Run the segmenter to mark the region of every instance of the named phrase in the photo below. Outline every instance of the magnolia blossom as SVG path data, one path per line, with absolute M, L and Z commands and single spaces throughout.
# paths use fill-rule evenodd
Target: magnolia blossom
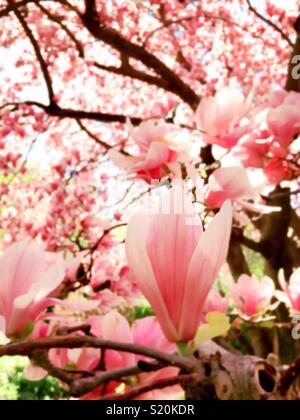
M 152 180 L 161 178 L 168 165 L 176 160 L 182 147 L 175 136 L 174 138 L 175 128 L 172 124 L 168 124 L 158 121 L 150 120 L 143 123 L 138 127 L 131 131 L 131 137 L 138 147 L 139 152 L 139 156 L 129 156 L 119 152 L 114 149 L 110 151 L 109 155 L 115 165 L 124 170 L 130 174 L 136 174 L 138 178 L 144 179 L 148 184 Z
M 226 313 L 228 309 L 229 306 L 227 297 L 222 297 L 220 293 L 216 290 L 212 289 L 209 293 L 203 309 L 203 313 L 205 314 L 211 312 L 215 312 Z
M 243 273 L 239 278 L 237 283 L 232 286 L 231 292 L 231 296 L 233 299 L 236 306 L 241 314 L 248 317 L 251 317 L 262 314 L 268 310 L 273 296 L 275 291 L 274 283 L 271 278 L 265 277 L 260 281 L 254 276 L 249 276 Z
M 276 295 L 278 299 L 285 303 L 288 307 L 292 309 L 293 311 L 300 312 L 300 268 L 297 268 L 291 276 L 288 283 L 285 280 L 284 273 L 282 269 L 279 274 L 279 279 L 280 285 L 283 291 L 276 291 Z
M 281 100 L 273 103 L 274 107 L 270 108 L 267 120 L 268 127 L 275 140 L 279 142 L 282 147 L 286 147 L 290 145 L 296 135 L 300 133 L 300 115 L 299 111 L 300 103 L 300 94 L 295 92 L 284 92 L 281 96 Z
M 47 297 L 61 284 L 65 276 L 65 268 L 63 262 L 54 262 L 54 257 L 50 263 L 47 259 L 47 254 L 34 243 L 20 242 L 12 246 L 4 253 L 0 259 L 1 274 L 0 281 L 0 329 L 4 331 L 7 336 L 18 335 L 22 335 L 27 327 L 34 322 L 44 309 L 51 304 L 51 300 Z
M 193 338 L 197 330 L 205 301 L 218 272 L 225 261 L 228 249 L 232 220 L 232 208 L 230 202 L 225 203 L 218 215 L 214 217 L 205 233 L 189 197 L 182 192 L 173 188 L 163 197 L 158 214 L 152 215 L 138 215 L 132 218 L 129 223 L 126 244 L 129 266 L 135 280 L 152 306 L 167 338 L 173 342 L 187 341 Z
M 168 353 L 174 353 L 176 349 L 175 345 L 167 341 L 163 334 L 159 324 L 155 317 L 149 317 L 138 320 L 136 320 L 130 328 L 128 321 L 123 316 L 116 312 L 112 312 L 103 317 L 92 317 L 88 321 L 92 327 L 91 332 L 100 338 L 115 341 L 141 345 Z M 152 361 L 143 356 L 135 355 L 128 353 L 106 350 L 105 356 L 106 362 L 106 369 L 109 370 L 133 366 L 142 360 Z M 136 379 L 137 385 L 146 385 L 162 379 L 177 376 L 179 369 L 172 367 L 166 367 L 155 372 L 137 374 Z M 158 390 L 148 392 L 139 396 L 138 399 L 157 400 L 177 398 L 183 393 L 181 387 L 177 385 Z M 83 399 L 97 399 L 101 394 L 99 388 L 84 396 Z M 116 382 L 111 382 L 110 389 L 105 392 L 110 393 L 115 392 L 120 383 Z M 129 386 L 124 389 L 128 390 Z
M 220 168 L 214 171 L 212 175 L 209 177 L 209 181 L 206 190 L 205 201 L 208 206 L 212 208 L 219 208 L 228 199 L 235 201 L 253 198 L 256 196 L 256 192 L 252 186 L 251 186 L 245 169 L 241 167 L 232 167 L 228 168 Z
M 212 144 L 217 144 L 225 148 L 230 148 L 237 144 L 239 140 L 249 129 L 249 124 L 242 124 L 242 120 L 247 116 L 250 108 L 250 102 L 249 98 L 246 99 L 242 93 L 229 87 L 224 87 L 218 91 L 214 97 L 203 98 L 198 107 L 195 116 L 197 127 L 204 132 L 204 137 L 206 142 Z
M 149 317 L 137 320 L 130 326 L 126 318 L 117 312 L 113 311 L 103 316 L 97 316 L 91 317 L 85 322 L 91 326 L 91 333 L 95 336 L 101 339 L 124 343 L 136 344 L 141 345 L 168 353 L 174 353 L 177 347 L 172 343 L 168 342 L 164 335 L 156 318 L 154 317 Z M 57 367 L 66 369 L 71 366 L 74 369 L 90 371 L 99 369 L 100 355 L 99 349 L 92 349 L 85 348 L 81 349 L 51 349 L 49 353 L 49 358 L 52 364 Z M 107 371 L 111 370 L 134 366 L 141 360 L 151 361 L 151 359 L 129 353 L 106 349 L 105 354 L 105 366 Z M 158 380 L 178 376 L 179 368 L 167 367 L 154 372 L 138 374 L 135 379 L 138 385 L 146 385 Z M 182 390 L 180 386 L 175 386 L 167 387 L 161 390 L 156 390 L 140 395 L 137 399 L 155 399 L 159 400 L 164 399 L 177 398 L 182 394 Z M 47 375 L 46 371 L 30 364 L 26 371 L 26 378 L 33 381 L 41 379 Z M 34 339 L 39 338 L 43 338 L 51 333 L 51 329 L 48 325 L 40 323 L 36 327 L 30 338 Z M 87 400 L 96 399 L 102 395 L 103 386 L 101 386 L 81 398 Z M 121 382 L 110 381 L 109 386 L 104 388 L 106 394 L 115 393 Z M 127 385 L 124 390 L 131 389 Z

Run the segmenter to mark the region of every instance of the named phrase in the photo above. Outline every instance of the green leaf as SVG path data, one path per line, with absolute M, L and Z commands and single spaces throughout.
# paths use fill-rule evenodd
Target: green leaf
M 27 338 L 29 336 L 30 336 L 34 329 L 34 323 L 32 322 L 30 322 L 25 328 L 21 336 L 20 337 L 21 340 L 23 340 Z
M 197 349 L 199 345 L 206 341 L 210 340 L 218 336 L 225 335 L 229 331 L 230 327 L 230 323 L 228 317 L 222 313 L 216 312 L 211 312 L 206 315 L 205 319 L 207 323 L 200 326 L 193 341 L 194 348 Z

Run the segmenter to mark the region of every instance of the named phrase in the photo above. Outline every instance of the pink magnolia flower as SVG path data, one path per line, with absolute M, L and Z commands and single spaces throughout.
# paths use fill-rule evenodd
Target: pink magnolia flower
M 104 316 L 97 316 L 89 318 L 87 321 L 91 326 L 91 332 L 97 337 L 101 339 L 132 344 L 138 344 L 165 352 L 172 353 L 176 351 L 176 346 L 165 338 L 158 322 L 155 317 L 148 317 L 135 321 L 131 328 L 126 318 L 114 311 Z M 78 349 L 74 350 L 64 349 L 56 349 L 49 352 L 51 362 L 57 367 L 64 368 L 72 365 L 74 369 L 85 370 L 89 371 L 98 367 L 100 358 L 99 350 L 95 349 Z M 129 353 L 115 351 L 107 349 L 105 353 L 105 360 L 106 370 L 111 370 L 134 366 L 141 360 L 151 361 L 151 359 Z M 137 385 L 145 385 L 161 379 L 177 376 L 179 369 L 171 367 L 167 367 L 154 372 L 137 374 L 136 379 Z M 168 399 L 178 397 L 182 394 L 182 390 L 180 386 L 174 386 L 149 392 L 138 397 L 138 399 Z M 103 385 L 82 397 L 82 399 L 89 400 L 96 400 L 102 395 Z M 47 373 L 33 367 L 27 373 L 27 377 L 33 380 L 39 379 Z M 108 394 L 114 393 L 119 386 L 120 382 L 111 381 L 108 388 L 105 388 L 105 393 Z M 127 385 L 125 390 L 130 389 Z
M 135 344 L 141 345 L 168 353 L 173 353 L 177 351 L 175 344 L 168 341 L 162 331 L 157 318 L 153 317 L 149 317 L 134 321 L 132 328 L 133 340 Z M 143 385 L 150 384 L 158 380 L 175 377 L 179 372 L 179 368 L 167 367 L 155 372 L 142 373 L 138 375 L 138 384 Z M 156 390 L 140 395 L 137 399 L 150 400 L 161 400 L 178 398 L 183 392 L 180 386 L 178 385 Z M 136 356 L 136 361 L 147 360 L 145 357 L 140 356 Z
M 237 158 L 240 163 L 246 168 L 263 168 L 264 166 L 266 156 L 269 151 L 270 147 L 270 133 L 265 130 L 265 132 L 261 131 L 257 133 L 252 133 L 244 137 L 236 146 L 233 150 L 233 156 Z
M 279 272 L 279 279 L 280 285 L 283 291 L 276 291 L 276 295 L 278 299 L 282 301 L 290 308 L 294 311 L 300 312 L 300 268 L 297 268 L 292 275 L 289 280 L 289 284 L 285 282 L 283 270 Z
M 241 167 L 232 167 L 228 168 L 220 168 L 215 170 L 209 178 L 209 180 L 206 191 L 205 202 L 210 208 L 219 208 L 228 199 L 235 201 L 245 199 L 254 198 L 256 194 L 254 188 L 250 184 L 246 170 Z
M 266 277 L 260 281 L 254 276 L 249 276 L 243 273 L 239 278 L 237 283 L 232 286 L 231 295 L 233 299 L 235 304 L 242 315 L 246 315 L 247 317 L 251 317 L 262 314 L 267 311 L 270 305 L 272 297 L 273 297 L 275 290 L 274 282 L 270 278 Z
M 173 187 L 164 197 L 158 214 L 152 216 L 148 215 L 138 215 L 132 218 L 129 223 L 126 244 L 128 260 L 133 277 L 152 306 L 164 332 L 169 341 L 176 342 L 191 340 L 197 331 L 204 303 L 219 270 L 225 261 L 228 249 L 232 219 L 232 208 L 229 202 L 225 203 L 220 212 L 213 220 L 206 231 L 204 231 L 189 197 L 183 194 L 176 194 Z M 171 204 L 168 212 L 163 211 Z
M 179 154 L 177 139 L 172 140 L 172 135 L 176 131 L 173 125 L 162 122 L 150 120 L 143 123 L 138 127 L 132 130 L 131 135 L 133 141 L 137 144 L 139 151 L 139 156 L 128 156 L 113 149 L 109 154 L 115 165 L 124 170 L 130 174 L 136 174 L 138 178 L 140 178 L 150 183 L 152 179 L 160 179 L 167 168 L 167 164 L 174 162 L 177 158 Z
M 300 121 L 299 104 L 296 105 L 284 104 L 269 111 L 268 120 L 268 125 L 270 132 L 274 135 L 275 139 L 284 147 L 288 147 L 293 140 L 296 135 L 300 133 Z
M 65 268 L 63 263 L 49 263 L 43 250 L 33 243 L 19 242 L 12 246 L 4 253 L 0 259 L 1 275 L 0 286 L 0 328 L 5 332 L 7 336 L 18 335 L 22 335 L 27 327 L 36 320 L 41 313 L 51 302 L 47 297 L 58 287 L 63 280 L 65 275 Z
M 130 326 L 126 318 L 115 311 L 111 311 L 111 312 L 101 317 L 92 317 L 87 321 L 91 326 L 91 332 L 96 336 L 103 339 L 117 342 L 130 343 L 132 342 L 132 334 Z M 132 354 L 110 350 L 106 350 L 106 368 L 109 370 L 129 366 L 133 366 L 135 361 L 135 356 Z
M 250 103 L 249 99 L 246 99 L 242 93 L 229 87 L 224 87 L 218 91 L 214 97 L 203 98 L 200 103 L 196 111 L 195 118 L 197 127 L 204 132 L 205 142 L 212 144 L 217 144 L 225 148 L 230 148 L 234 146 L 249 129 L 249 125 L 241 125 L 242 119 L 246 117 L 250 107 Z
M 211 312 L 215 312 L 226 313 L 229 307 L 228 300 L 226 297 L 222 297 L 220 293 L 216 290 L 212 289 L 209 293 L 204 306 L 203 311 L 204 314 Z

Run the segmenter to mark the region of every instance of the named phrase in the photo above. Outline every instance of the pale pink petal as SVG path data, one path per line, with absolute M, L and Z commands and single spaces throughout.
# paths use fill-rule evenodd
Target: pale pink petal
M 32 381 L 39 381 L 45 378 L 48 374 L 48 372 L 40 367 L 34 366 L 30 363 L 25 370 L 24 375 L 27 380 Z
M 227 198 L 233 201 L 242 198 L 254 198 L 256 194 L 252 186 L 250 185 L 246 170 L 240 167 L 231 167 L 229 168 L 220 168 L 214 171 L 212 175 L 210 176 L 207 190 L 206 199 L 207 204 L 212 207 L 220 207 Z
M 0 294 L 3 299 L 3 304 L 8 314 L 11 309 L 11 305 L 15 297 L 26 293 L 33 283 L 38 282 L 43 274 L 45 260 L 43 252 L 38 246 L 31 242 L 21 242 L 13 245 L 4 253 L 0 259 L 1 273 L 1 287 Z
M 133 341 L 131 330 L 127 319 L 117 312 L 113 311 L 103 317 L 101 326 L 103 338 L 107 340 L 125 343 L 132 343 Z M 109 351 L 107 355 L 107 368 L 115 368 L 129 366 L 134 365 L 135 361 L 135 357 L 133 354 L 122 352 L 117 352 Z M 118 363 L 108 363 L 112 361 L 112 354 L 119 359 Z
M 189 265 L 187 277 L 185 284 L 184 296 L 182 304 L 182 312 L 180 318 L 180 323 L 179 334 L 186 341 L 193 338 L 198 327 L 205 301 L 216 277 L 220 269 L 226 260 L 231 232 L 232 220 L 232 204 L 228 201 L 225 202 L 220 211 L 214 218 L 207 229 L 201 237 L 195 250 Z M 193 308 L 192 313 L 188 308 Z
M 66 273 L 66 269 L 65 264 L 61 263 L 53 266 L 40 278 L 38 283 L 33 286 L 32 285 L 32 289 L 36 291 L 35 299 L 33 300 L 37 301 L 45 297 L 55 290 L 61 284 L 64 279 Z
M 108 153 L 108 155 L 114 164 L 116 166 L 120 169 L 127 171 L 130 171 L 138 161 L 138 159 L 134 157 L 124 155 L 123 153 L 119 152 L 115 149 L 111 149 Z
M 200 221 L 190 200 L 182 191 L 180 184 L 172 189 L 163 197 L 161 214 L 154 216 L 147 240 L 147 251 L 156 281 L 163 299 L 168 309 L 169 315 L 178 331 L 182 309 L 182 297 L 184 293 L 185 285 L 185 281 L 187 274 L 190 260 L 202 234 L 202 229 Z M 169 211 L 164 212 L 167 208 L 169 204 Z
M 132 332 L 134 343 L 159 350 L 164 352 L 171 353 L 176 352 L 176 345 L 168 341 L 163 333 L 159 323 L 156 317 L 148 317 L 136 320 L 132 326 Z M 142 359 L 143 357 L 137 356 L 137 359 Z
M 164 143 L 160 142 L 152 142 L 147 153 L 145 160 L 141 165 L 138 165 L 138 167 L 143 167 L 138 169 L 151 169 L 164 165 L 168 160 L 169 154 L 169 150 L 168 146 Z
M 0 316 L 0 332 L 3 332 L 5 335 L 6 327 L 6 322 L 5 318 L 1 315 Z
M 151 217 L 149 216 L 137 215 L 130 220 L 127 229 L 126 248 L 129 265 L 133 275 L 134 280 L 136 281 L 144 295 L 148 299 L 160 321 L 165 334 L 169 337 L 171 336 L 176 342 L 177 336 L 176 331 L 168 313 L 167 309 L 162 297 L 154 276 L 150 260 L 146 250 L 146 242 L 151 226 Z

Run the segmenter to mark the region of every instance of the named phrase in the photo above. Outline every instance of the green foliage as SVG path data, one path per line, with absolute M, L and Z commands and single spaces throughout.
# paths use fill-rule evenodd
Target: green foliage
M 264 277 L 265 273 L 265 263 L 264 259 L 262 255 L 258 253 L 253 251 L 247 247 L 243 246 L 243 252 L 245 256 L 249 266 L 251 273 L 255 275 L 257 278 L 261 279 Z M 245 230 L 246 235 L 249 239 L 256 240 L 253 236 L 253 228 L 251 225 L 247 226 Z
M 150 316 L 153 316 L 154 314 L 153 309 L 148 305 L 150 304 L 146 304 L 134 308 L 133 315 L 133 320 L 140 319 Z
M 56 379 L 48 377 L 40 381 L 34 382 L 26 380 L 24 376 L 24 371 L 28 363 L 27 358 L 17 357 L 5 357 L 0 360 L 0 400 L 53 400 L 65 397 L 65 393 Z

